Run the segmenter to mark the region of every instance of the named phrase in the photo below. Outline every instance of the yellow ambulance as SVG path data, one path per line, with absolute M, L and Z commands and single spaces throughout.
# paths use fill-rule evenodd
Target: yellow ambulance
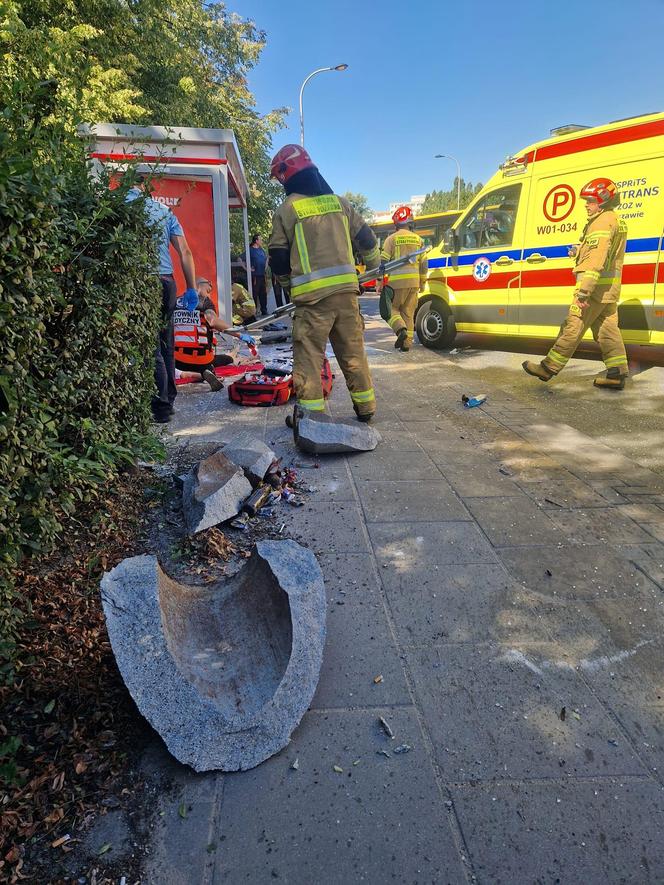
M 575 281 L 568 249 L 580 239 L 587 217 L 579 191 L 591 179 L 605 176 L 616 182 L 622 199 L 618 213 L 627 223 L 628 235 L 619 308 L 620 327 L 626 343 L 664 344 L 664 112 L 622 120 L 592 128 L 571 126 L 552 131 L 552 137 L 528 147 L 504 163 L 428 257 L 428 283 L 420 299 L 416 322 L 418 337 L 425 346 L 437 349 L 451 345 L 457 331 L 509 336 L 555 338 L 569 306 Z

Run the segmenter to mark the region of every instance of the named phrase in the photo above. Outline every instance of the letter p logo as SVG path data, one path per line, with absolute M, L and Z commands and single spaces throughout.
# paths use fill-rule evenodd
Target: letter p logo
M 553 187 L 546 195 L 543 202 L 543 212 L 545 216 L 549 221 L 556 222 L 562 221 L 570 215 L 574 208 L 576 200 L 576 196 L 574 190 L 568 185 L 564 184 L 560 184 Z

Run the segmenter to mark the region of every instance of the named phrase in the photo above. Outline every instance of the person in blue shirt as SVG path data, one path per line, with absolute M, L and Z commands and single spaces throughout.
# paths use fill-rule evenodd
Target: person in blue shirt
M 263 248 L 260 235 L 254 235 L 250 244 L 250 256 L 252 279 L 252 285 L 254 300 L 258 301 L 262 315 L 267 315 L 266 265 L 267 263 L 267 257 Z
M 155 351 L 155 380 L 157 391 L 152 400 L 152 411 L 155 422 L 164 423 L 170 421 L 174 410 L 173 406 L 177 391 L 175 380 L 174 335 L 172 317 L 177 298 L 177 292 L 169 246 L 173 246 L 179 258 L 187 288 L 186 297 L 190 290 L 197 302 L 195 262 L 180 222 L 170 209 L 150 196 L 144 178 L 139 176 L 136 184 L 128 193 L 126 199 L 129 203 L 145 194 L 144 207 L 147 220 L 154 226 L 158 236 L 158 266 L 153 271 L 159 274 L 162 286 L 162 320 Z

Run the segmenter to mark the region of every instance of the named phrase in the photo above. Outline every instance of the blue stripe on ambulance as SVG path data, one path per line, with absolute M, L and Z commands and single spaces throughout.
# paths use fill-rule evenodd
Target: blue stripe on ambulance
M 521 250 L 507 250 L 475 253 L 458 255 L 457 266 L 472 265 L 478 258 L 484 257 L 492 261 L 504 256 L 517 260 L 522 260 L 534 254 L 538 254 L 548 258 L 567 257 L 568 245 L 528 248 Z M 664 238 L 654 237 L 636 238 L 628 240 L 626 246 L 626 253 L 651 252 L 659 251 L 661 242 L 664 249 Z M 449 256 L 442 256 L 428 260 L 428 268 L 434 268 L 447 267 L 451 260 Z

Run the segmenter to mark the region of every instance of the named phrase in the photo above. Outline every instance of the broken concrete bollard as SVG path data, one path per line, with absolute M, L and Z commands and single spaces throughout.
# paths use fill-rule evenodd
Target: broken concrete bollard
M 183 508 L 187 529 L 191 535 L 232 518 L 240 512 L 243 502 L 252 491 L 252 486 L 245 477 L 242 469 L 227 458 L 223 453 L 219 451 L 198 463 L 183 479 Z
M 122 678 L 141 712 L 160 735 L 175 758 L 198 771 L 216 770 L 231 771 L 251 769 L 284 747 L 310 704 L 318 682 L 325 639 L 325 590 L 320 568 L 313 554 L 293 541 L 259 541 L 247 564 L 230 580 L 212 586 L 184 586 L 167 577 L 153 555 L 126 559 L 101 579 L 101 593 L 109 636 Z
M 224 455 L 234 463 L 243 468 L 245 474 L 254 487 L 258 485 L 264 478 L 270 466 L 277 458 L 274 452 L 263 442 L 250 433 L 242 433 L 230 440 L 222 449 Z
M 297 415 L 294 426 L 294 440 L 301 450 L 315 454 L 361 452 L 374 450 L 381 440 L 379 432 L 368 425 L 353 421 L 336 420 L 325 413 L 296 409 Z

